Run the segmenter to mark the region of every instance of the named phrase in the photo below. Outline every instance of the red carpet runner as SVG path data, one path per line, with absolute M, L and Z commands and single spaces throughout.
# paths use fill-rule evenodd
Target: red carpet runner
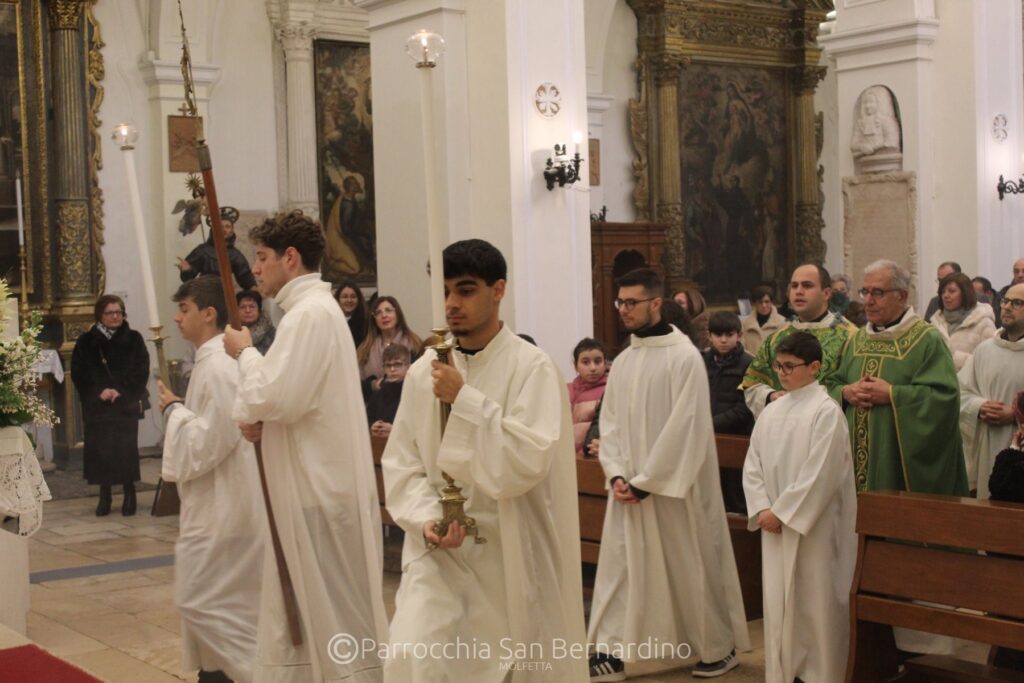
M 27 645 L 0 650 L 0 683 L 103 683 L 100 680 L 54 656 L 34 645 Z

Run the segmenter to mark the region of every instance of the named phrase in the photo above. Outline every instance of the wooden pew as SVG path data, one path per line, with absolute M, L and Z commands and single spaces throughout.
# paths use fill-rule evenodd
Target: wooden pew
M 577 472 L 581 537 L 581 554 L 584 563 L 596 564 L 599 552 L 601 535 L 607 504 L 607 492 L 604 487 L 604 474 L 598 459 L 585 459 L 577 458 Z M 760 619 L 763 610 L 760 532 L 747 531 L 747 518 L 738 514 L 727 514 L 747 619 Z M 749 442 L 749 438 L 716 434 L 719 467 L 742 470 Z
M 1024 505 L 911 493 L 863 493 L 858 496 L 857 531 L 859 535 L 858 559 L 851 595 L 851 640 L 846 683 L 873 683 L 891 680 L 922 681 L 1023 681 L 1024 675 L 986 665 L 932 655 L 907 660 L 905 677 L 897 679 L 897 654 L 891 626 L 897 626 L 1024 650 Z
M 597 564 L 604 518 L 607 504 L 607 493 L 604 487 L 604 474 L 598 459 L 577 459 L 577 478 L 582 562 L 590 564 Z M 728 514 L 728 523 L 740 580 L 747 619 L 759 619 L 762 615 L 762 590 L 760 532 L 748 532 L 746 518 L 737 514 Z M 716 442 L 720 467 L 742 469 L 749 441 L 746 437 L 717 435 Z M 384 508 L 384 494 L 380 460 L 387 439 L 370 436 L 384 523 L 394 525 L 393 520 Z

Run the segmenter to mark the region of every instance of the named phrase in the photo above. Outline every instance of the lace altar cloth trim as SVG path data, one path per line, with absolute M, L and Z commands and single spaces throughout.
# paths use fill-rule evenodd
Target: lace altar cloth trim
M 45 481 L 30 440 L 25 432 L 19 427 L 0 428 L 0 516 L 18 516 L 18 533 L 22 536 L 31 536 L 41 527 L 43 502 L 51 500 L 52 496 Z

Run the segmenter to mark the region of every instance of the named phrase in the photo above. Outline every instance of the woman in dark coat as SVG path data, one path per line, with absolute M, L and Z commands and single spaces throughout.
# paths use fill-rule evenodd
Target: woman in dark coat
M 135 482 L 140 479 L 138 443 L 138 424 L 149 405 L 147 386 L 149 371 L 149 355 L 141 335 L 130 328 L 125 319 L 125 305 L 120 297 L 110 294 L 99 297 L 94 308 L 95 325 L 78 338 L 72 356 L 72 379 L 81 400 L 84 426 L 84 476 L 89 484 L 100 486 L 100 498 L 96 513 L 97 517 L 109 514 L 112 502 L 112 485 L 122 484 L 125 491 L 121 514 L 128 516 L 136 513 Z
M 353 281 L 344 281 L 334 288 L 334 294 L 347 320 L 356 349 L 361 345 L 367 334 L 368 318 L 368 308 L 361 290 Z

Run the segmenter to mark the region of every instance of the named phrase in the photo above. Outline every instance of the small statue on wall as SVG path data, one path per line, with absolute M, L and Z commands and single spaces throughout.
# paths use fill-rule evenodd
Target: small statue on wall
M 898 107 L 895 97 L 889 89 L 879 84 L 865 89 L 858 98 L 855 108 L 855 118 L 850 147 L 854 158 L 856 174 L 889 172 L 902 170 L 902 133 Z

